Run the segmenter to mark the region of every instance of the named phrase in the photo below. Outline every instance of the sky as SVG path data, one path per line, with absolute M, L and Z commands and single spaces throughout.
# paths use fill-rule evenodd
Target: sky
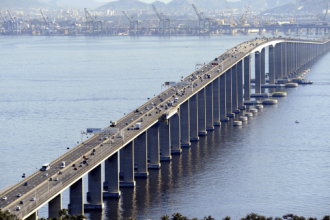
M 157 0 L 139 0 L 139 1 L 147 3 L 152 3 L 156 1 Z M 105 2 L 103 3 L 114 1 L 118 1 L 116 0 L 95 0 L 98 2 Z M 170 1 L 172 0 L 158 0 L 165 3 L 171 2 Z M 228 0 L 229 2 L 232 1 L 238 1 L 236 0 Z

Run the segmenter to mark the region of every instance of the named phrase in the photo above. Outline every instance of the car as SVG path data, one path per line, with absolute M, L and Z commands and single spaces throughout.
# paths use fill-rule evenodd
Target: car
M 125 124 L 128 125 L 128 123 Z
M 75 167 L 75 164 L 72 164 L 72 167 Z
M 82 167 L 82 164 L 80 164 L 79 167 Z
M 32 197 L 30 201 L 35 201 L 37 199 L 34 197 Z
M 103 144 L 102 144 L 99 146 L 103 146 Z
M 151 116 L 151 113 L 149 113 L 149 116 Z
M 86 161 L 84 159 L 83 164 L 86 164 Z
M 49 180 L 50 181 L 52 181 L 53 180 L 52 176 Z
M 4 196 L 3 195 L 2 200 L 7 200 L 7 198 L 8 197 Z
M 18 207 L 17 205 L 16 210 L 19 211 L 20 209 L 19 205 Z
M 44 176 L 47 177 L 48 175 L 48 173 L 45 173 Z
M 20 204 L 24 204 L 24 201 L 22 200 L 21 199 Z
M 28 182 L 26 182 L 25 181 L 24 186 L 28 186 Z
M 76 168 L 75 166 L 74 170 L 78 170 L 77 166 Z
M 107 140 L 107 137 L 104 137 L 103 140 Z
M 63 174 L 62 173 L 62 171 L 59 171 L 59 175 Z
M 93 149 L 93 152 L 97 151 L 95 150 L 97 149 Z
M 58 181 L 58 180 L 57 176 L 54 180 L 54 181 Z
M 95 155 L 94 151 L 93 153 L 92 151 L 91 155 Z
M 21 197 L 22 195 L 20 193 L 15 196 L 17 197 Z
M 130 130 L 129 126 L 127 129 L 128 130 Z

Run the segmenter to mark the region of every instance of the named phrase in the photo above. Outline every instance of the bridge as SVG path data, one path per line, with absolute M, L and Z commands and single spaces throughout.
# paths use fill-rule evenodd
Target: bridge
M 239 126 L 248 119 L 264 104 L 276 104 L 278 100 L 267 98 L 270 96 L 283 95 L 283 93 L 262 93 L 262 88 L 287 87 L 297 86 L 293 83 L 282 84 L 300 75 L 306 67 L 329 50 L 330 46 L 329 38 L 325 37 L 317 40 L 308 40 L 289 38 L 266 38 L 256 39 L 244 42 L 229 50 L 210 63 L 205 65 L 155 97 L 117 121 L 116 126 L 107 128 L 88 139 L 50 163 L 50 168 L 46 171 L 38 171 L 8 189 L 0 191 L 1 196 L 0 207 L 4 212 L 8 210 L 20 218 L 29 220 L 38 218 L 38 209 L 48 203 L 49 217 L 58 217 L 58 213 L 62 208 L 62 192 L 68 188 L 70 192 L 70 213 L 76 215 L 83 214 L 85 210 L 103 210 L 103 198 L 120 198 L 120 187 L 135 187 L 135 178 L 148 178 L 148 169 L 161 169 L 161 164 L 171 160 L 173 154 L 182 154 L 182 148 L 191 146 L 191 142 L 199 140 L 199 136 L 205 136 L 217 126 L 232 120 L 234 125 Z M 255 55 L 255 93 L 251 94 L 251 55 Z M 84 204 L 83 176 L 88 174 L 88 190 L 87 195 L 89 203 Z M 265 73 L 266 53 L 268 47 L 269 74 Z M 67 164 L 64 168 L 60 168 L 62 160 Z M 105 166 L 105 177 L 102 176 L 102 166 Z M 265 83 L 267 74 L 269 83 Z M 140 122 L 141 127 L 137 126 Z

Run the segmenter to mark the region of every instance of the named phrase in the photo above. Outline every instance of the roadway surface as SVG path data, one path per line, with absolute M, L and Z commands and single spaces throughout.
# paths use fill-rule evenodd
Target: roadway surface
M 138 112 L 134 110 L 122 118 L 118 120 L 116 126 L 124 137 L 120 137 L 118 133 L 112 134 L 103 132 L 95 135 L 72 149 L 51 163 L 50 169 L 46 171 L 37 171 L 0 195 L 1 196 L 0 207 L 4 211 L 9 210 L 20 217 L 24 217 L 33 210 L 45 203 L 45 199 L 49 198 L 52 195 L 56 195 L 64 185 L 72 184 L 73 180 L 78 177 L 78 173 L 85 170 L 84 175 L 91 170 L 90 164 L 98 163 L 104 160 L 107 156 L 108 151 L 115 152 L 119 150 L 135 137 L 152 125 L 158 122 L 159 118 L 161 118 L 166 111 L 165 106 L 172 102 L 174 107 L 168 106 L 168 111 L 181 104 L 209 83 L 222 74 L 230 67 L 252 51 L 256 47 L 272 39 L 262 38 L 245 42 L 229 50 L 218 58 L 221 64 L 214 66 L 207 64 L 182 80 L 182 83 L 171 87 L 147 102 L 138 108 Z M 137 122 L 143 124 L 139 130 L 134 129 Z M 62 161 L 65 161 L 67 167 L 60 169 L 60 167 Z M 88 158 L 87 163 L 83 163 L 83 154 Z M 50 181 L 50 177 L 54 178 L 57 177 L 59 181 Z M 178 100 L 178 103 L 174 103 L 175 96 Z M 77 170 L 74 169 L 73 164 L 77 166 Z M 95 148 L 95 155 L 91 154 Z M 16 194 L 21 194 L 21 197 L 17 197 Z M 23 185 L 28 181 L 28 186 Z M 6 196 L 6 200 L 1 199 Z M 35 201 L 30 200 L 35 197 Z M 25 201 L 21 205 L 20 201 Z M 15 209 L 19 206 L 20 210 Z M 221 69 L 218 73 L 217 69 Z M 62 174 L 58 174 L 60 170 Z

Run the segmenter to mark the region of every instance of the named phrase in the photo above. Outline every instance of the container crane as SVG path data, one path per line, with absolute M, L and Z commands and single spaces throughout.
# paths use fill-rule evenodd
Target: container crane
M 138 33 L 138 21 L 136 20 L 134 20 L 130 17 L 128 15 L 126 11 L 123 11 L 124 14 L 128 19 L 130 23 L 130 35 L 137 35 Z
M 233 17 L 232 12 L 228 5 L 227 1 L 225 1 L 227 9 L 228 12 L 229 10 L 230 18 L 230 22 L 232 26 L 236 26 L 237 24 L 236 22 L 235 24 L 235 19 Z
M 14 28 L 16 24 L 16 29 L 18 33 L 18 25 L 14 18 L 12 16 L 9 10 L 7 10 L 7 13 L 11 19 L 11 25 L 10 25 L 10 29 L 9 27 L 9 24 L 8 25 L 8 29 L 9 29 L 11 30 L 8 31 L 13 32 L 14 30 Z M 8 23 L 9 23 L 10 23 L 9 21 Z
M 45 22 L 48 26 L 49 28 L 50 25 L 47 19 L 44 15 L 41 9 L 40 8 L 40 12 Z
M 210 25 L 211 27 L 211 22 L 210 18 L 204 18 L 204 16 L 203 12 L 199 13 L 195 5 L 193 3 L 192 6 L 194 9 L 198 17 L 199 21 L 199 28 L 200 32 L 202 29 L 205 34 L 207 30 L 206 26 L 206 22 L 208 22 L 208 28 L 209 32 L 211 30 Z M 201 24 L 203 24 L 203 30 L 201 25 Z
M 7 21 L 1 10 L 0 11 L 1 16 L 4 21 L 4 23 L 7 23 Z
M 166 19 L 164 18 L 162 13 L 160 14 L 157 9 L 153 4 L 152 6 L 153 8 L 156 13 L 156 14 L 158 18 L 158 26 L 159 32 L 157 33 L 162 34 L 166 34 L 164 33 L 168 30 L 169 35 L 170 33 L 170 19 Z
M 92 33 L 96 32 L 95 31 L 95 27 L 96 25 L 97 34 L 99 34 L 99 24 L 100 22 L 101 32 L 102 34 L 102 21 L 97 21 L 90 13 L 87 9 L 88 8 L 84 8 L 86 19 L 86 33 L 87 31 L 87 27 L 89 23 L 89 28 Z M 92 26 L 91 28 L 91 24 L 93 24 Z

